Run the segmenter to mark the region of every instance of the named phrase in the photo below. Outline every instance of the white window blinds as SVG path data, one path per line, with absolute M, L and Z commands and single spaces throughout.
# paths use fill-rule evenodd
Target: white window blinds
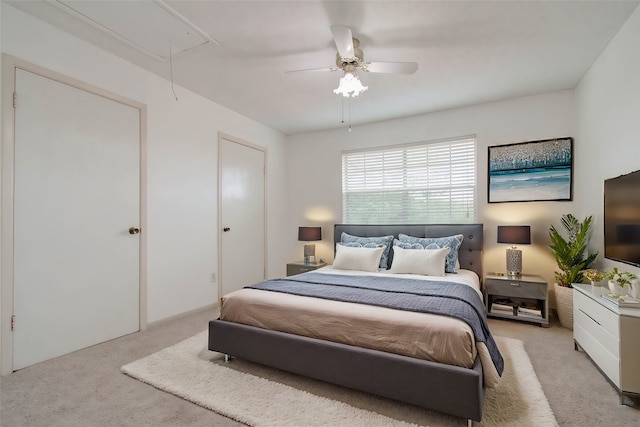
M 343 222 L 355 224 L 472 223 L 476 221 L 476 136 L 471 136 L 449 140 L 380 148 L 363 151 L 343 152 L 342 160 Z

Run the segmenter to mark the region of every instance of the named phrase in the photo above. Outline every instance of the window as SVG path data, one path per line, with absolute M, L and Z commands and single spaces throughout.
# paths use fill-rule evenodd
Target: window
M 476 221 L 476 136 L 469 136 L 454 139 L 347 152 L 342 153 L 343 222 L 354 224 L 442 223 L 472 223 Z

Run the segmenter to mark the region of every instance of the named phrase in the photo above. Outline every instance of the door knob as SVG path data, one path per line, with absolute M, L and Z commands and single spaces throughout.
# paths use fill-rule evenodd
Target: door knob
M 134 234 L 138 234 L 140 233 L 140 229 L 136 227 L 130 227 L 128 230 L 130 235 L 131 234 L 134 235 Z
M 224 227 L 223 230 L 223 232 L 229 232 L 230 230 L 230 228 L 228 227 Z

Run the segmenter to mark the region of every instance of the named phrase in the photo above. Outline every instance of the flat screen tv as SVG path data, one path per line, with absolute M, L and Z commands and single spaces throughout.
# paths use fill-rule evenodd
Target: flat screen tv
M 640 267 L 640 170 L 628 174 L 604 180 L 604 231 L 605 257 L 614 260 Z

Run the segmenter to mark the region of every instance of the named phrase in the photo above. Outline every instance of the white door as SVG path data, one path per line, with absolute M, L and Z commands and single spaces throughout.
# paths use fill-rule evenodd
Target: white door
M 140 110 L 24 70 L 16 69 L 17 106 L 15 112 L 14 297 L 13 370 L 17 369 L 139 330 L 139 234 L 130 234 L 129 227 L 139 227 L 140 181 Z
M 257 283 L 265 279 L 265 152 L 261 149 L 233 141 L 226 138 L 220 138 L 219 142 L 220 222 L 221 226 L 220 235 L 220 296 L 241 288 L 246 285 Z

